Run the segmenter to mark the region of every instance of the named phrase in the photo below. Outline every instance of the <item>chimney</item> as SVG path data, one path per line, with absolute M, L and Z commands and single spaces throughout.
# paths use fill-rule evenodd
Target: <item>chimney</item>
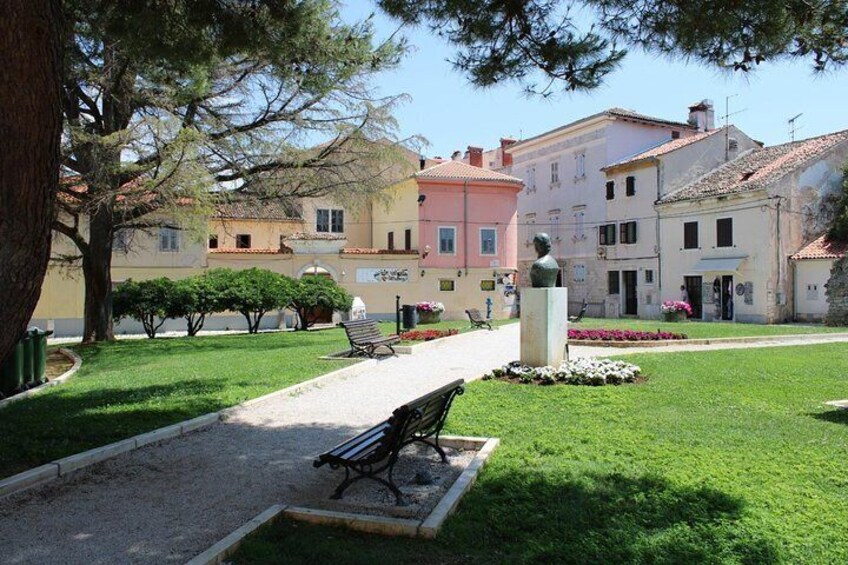
M 476 167 L 483 168 L 483 161 L 482 157 L 483 149 L 479 147 L 468 146 L 469 164 Z
M 424 170 L 426 167 L 426 159 L 423 155 L 419 155 L 419 170 Z
M 688 123 L 696 127 L 700 133 L 715 129 L 714 120 L 714 109 L 712 100 L 705 99 L 689 107 L 689 114 Z
M 501 138 L 500 141 L 502 167 L 509 167 L 513 165 L 513 158 L 511 154 L 506 151 L 508 147 L 516 143 L 516 140 L 508 138 Z

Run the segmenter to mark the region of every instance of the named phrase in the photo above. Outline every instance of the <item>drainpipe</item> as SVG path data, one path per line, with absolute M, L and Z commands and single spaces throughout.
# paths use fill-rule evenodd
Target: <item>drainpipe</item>
M 656 205 L 654 206 L 656 213 L 656 224 L 655 228 L 656 232 L 656 244 L 657 266 L 657 284 L 658 294 L 657 299 L 661 305 L 662 299 L 662 287 L 663 283 L 662 278 L 661 241 L 661 234 L 660 213 L 659 209 Z M 657 201 L 661 200 L 661 169 L 662 163 L 658 160 L 656 160 L 657 190 Z
M 464 192 L 463 215 L 464 253 L 464 270 L 466 277 L 468 274 L 468 182 L 466 179 L 463 184 Z

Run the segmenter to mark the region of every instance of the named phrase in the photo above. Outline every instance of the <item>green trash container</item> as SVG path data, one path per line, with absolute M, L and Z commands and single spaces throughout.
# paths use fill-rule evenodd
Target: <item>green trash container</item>
M 28 330 L 32 340 L 33 369 L 34 379 L 37 384 L 42 384 L 47 381 L 46 374 L 47 350 L 47 337 L 53 334 L 53 331 L 44 331 L 37 327 L 33 327 Z
M 26 331 L 19 342 L 23 348 L 23 379 L 25 388 L 29 388 L 37 384 L 34 377 L 33 348 L 33 340 L 30 331 Z
M 14 348 L 0 369 L 0 391 L 4 396 L 9 396 L 18 392 L 23 389 L 24 385 L 23 373 L 24 361 L 24 351 L 23 344 L 19 341 Z

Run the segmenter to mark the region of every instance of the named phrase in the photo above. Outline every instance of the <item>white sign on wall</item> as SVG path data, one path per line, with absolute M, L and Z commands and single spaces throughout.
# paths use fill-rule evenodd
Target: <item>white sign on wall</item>
M 358 268 L 356 271 L 356 283 L 404 283 L 409 282 L 410 276 L 409 269 L 383 268 Z

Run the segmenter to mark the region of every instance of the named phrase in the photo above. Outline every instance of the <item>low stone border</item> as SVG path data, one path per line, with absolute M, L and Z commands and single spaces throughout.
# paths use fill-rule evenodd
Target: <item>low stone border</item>
M 643 347 L 665 347 L 675 345 L 707 345 L 727 343 L 755 343 L 762 342 L 803 340 L 818 340 L 826 338 L 848 338 L 848 333 L 817 333 L 813 334 L 793 334 L 769 336 L 732 337 L 716 338 L 702 338 L 678 340 L 653 340 L 631 341 L 595 340 L 567 340 L 570 345 L 598 347 L 626 348 Z
M 828 401 L 823 404 L 827 404 L 826 405 L 834 407 L 840 410 L 848 410 L 848 399 L 845 400 L 840 400 Z
M 413 355 L 436 347 L 444 341 L 452 338 L 456 338 L 473 333 L 475 330 L 457 334 L 450 336 L 446 336 L 428 341 L 424 341 L 410 345 L 397 345 L 393 346 L 397 355 Z M 335 353 L 319 357 L 322 360 L 333 360 L 356 359 L 357 357 L 352 358 L 348 357 L 349 349 Z M 492 329 L 497 330 L 497 326 Z M 390 355 L 385 356 L 390 358 Z
M 266 524 L 270 524 L 277 520 L 281 514 L 287 507 L 282 505 L 274 505 L 255 517 L 239 528 L 200 554 L 188 561 L 186 565 L 219 565 L 236 551 L 247 536 L 260 527 Z
M 392 536 L 435 538 L 445 521 L 456 509 L 462 497 L 471 487 L 493 451 L 499 444 L 499 438 L 483 438 L 456 436 L 445 436 L 439 439 L 441 445 L 458 449 L 477 450 L 477 454 L 451 486 L 439 502 L 424 520 L 418 520 L 371 515 L 292 506 L 285 509 L 283 513 L 287 518 L 318 524 L 344 526 L 357 531 Z
M 39 386 L 7 398 L 0 401 L 0 409 L 1 409 L 16 401 L 31 397 L 53 386 L 61 384 L 75 374 L 81 366 L 82 360 L 76 353 L 69 349 L 65 348 L 59 348 L 58 352 L 65 356 L 73 362 L 72 366 L 69 370 L 57 377 Z
M 219 411 L 207 414 L 175 424 L 148 432 L 117 442 L 63 458 L 0 480 L 0 498 L 40 485 L 86 467 L 156 442 L 174 438 L 197 430 L 227 419 L 238 410 L 285 395 L 293 395 L 301 390 L 315 385 L 332 378 L 355 376 L 377 363 L 373 360 L 367 360 L 317 377 Z

